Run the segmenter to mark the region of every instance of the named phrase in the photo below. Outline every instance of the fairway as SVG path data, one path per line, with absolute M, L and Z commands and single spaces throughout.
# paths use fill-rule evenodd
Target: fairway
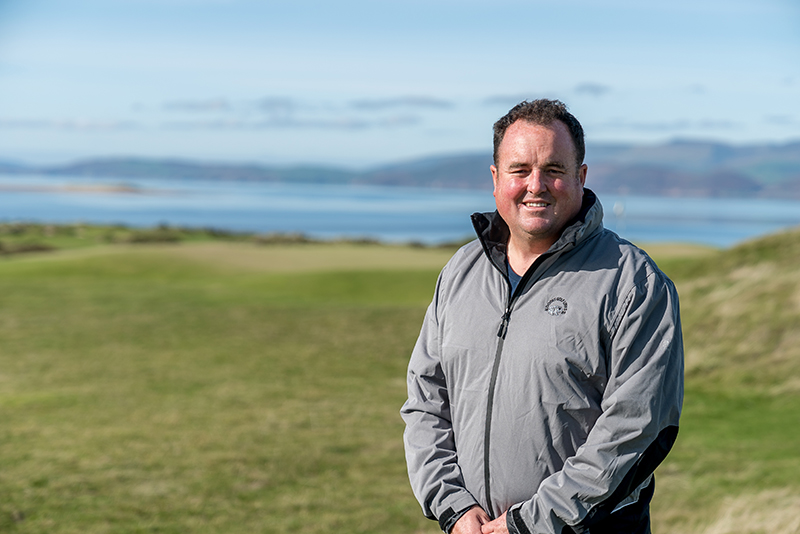
M 404 367 L 444 256 L 440 251 L 349 246 L 277 248 L 216 244 L 96 248 L 0 262 L 1 307 L 3 439 L 0 443 L 0 530 L 22 532 L 337 532 L 413 531 L 435 525 L 420 516 L 405 479 L 398 410 L 405 396 Z M 329 259 L 336 270 L 321 269 Z
M 253 245 L 246 243 L 201 242 L 158 245 L 106 245 L 0 260 L 0 406 L 4 420 L 0 450 L 0 531 L 79 533 L 167 532 L 438 533 L 438 524 L 423 518 L 406 480 L 398 410 L 405 398 L 405 368 L 439 271 L 453 250 L 354 244 Z M 653 532 L 724 534 L 730 532 L 798 533 L 800 419 L 800 397 L 796 386 L 797 352 L 791 338 L 800 305 L 797 277 L 784 267 L 787 258 L 767 256 L 767 264 L 746 250 L 731 260 L 729 252 L 654 249 L 650 252 L 672 270 L 681 292 L 689 365 L 684 419 L 676 448 L 659 472 Z M 715 305 L 723 299 L 736 309 L 761 303 L 775 291 L 782 292 L 780 309 L 761 308 L 760 319 L 776 326 L 769 332 L 778 339 L 759 353 L 747 344 L 746 332 L 730 337 L 745 316 Z M 749 290 L 746 276 L 762 277 L 759 291 Z M 761 377 L 758 362 L 778 361 Z M 730 356 L 731 366 L 720 363 L 720 349 Z M 751 270 L 734 267 L 750 260 Z

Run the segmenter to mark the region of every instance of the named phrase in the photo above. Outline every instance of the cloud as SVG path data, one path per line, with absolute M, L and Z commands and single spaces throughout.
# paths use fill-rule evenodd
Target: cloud
M 164 103 L 163 108 L 168 111 L 193 112 L 212 112 L 229 111 L 231 107 L 227 100 L 220 98 L 202 100 L 183 100 L 171 101 Z
M 247 101 L 230 101 L 224 98 L 192 99 L 175 100 L 166 102 L 161 106 L 162 110 L 169 112 L 196 113 L 233 113 L 240 114 L 265 113 L 271 115 L 273 119 L 286 118 L 300 108 L 299 104 L 291 98 L 278 96 L 276 97 L 266 97 L 259 99 Z M 139 104 L 133 109 L 140 111 L 144 109 L 143 105 Z
M 725 119 L 703 119 L 695 123 L 695 127 L 699 129 L 722 130 L 734 130 L 740 128 L 741 124 Z
M 293 99 L 286 97 L 266 97 L 254 102 L 257 111 L 269 114 L 274 121 L 288 120 L 300 106 Z
M 50 119 L 0 118 L 0 129 L 27 129 L 50 130 L 85 131 L 121 131 L 141 128 L 141 125 L 135 121 L 115 120 L 60 119 L 56 120 Z
M 416 125 L 422 122 L 419 116 L 411 115 L 399 115 L 397 116 L 391 116 L 377 121 L 376 125 L 380 127 L 390 128 L 410 126 Z
M 706 119 L 694 120 L 680 119 L 672 121 L 664 121 L 638 122 L 616 119 L 599 125 L 604 128 L 628 130 L 646 132 L 670 132 L 692 130 L 734 130 L 740 128 L 741 124 L 732 121 L 721 119 Z
M 316 120 L 277 119 L 257 120 L 224 119 L 222 120 L 196 121 L 168 121 L 161 124 L 162 129 L 197 130 L 251 130 L 274 129 L 321 129 L 356 130 L 369 128 L 372 124 L 367 121 L 350 119 Z
M 296 102 L 290 98 L 286 97 L 266 97 L 256 101 L 256 105 L 260 110 L 270 112 L 289 112 L 297 108 L 298 106 Z
M 198 99 L 182 99 L 166 102 L 160 107 L 160 111 L 197 114 L 227 113 L 229 118 L 218 118 L 207 120 L 167 120 L 161 125 L 170 128 L 195 129 L 241 129 L 264 128 L 334 128 L 347 129 L 408 126 L 419 123 L 421 119 L 416 115 L 398 113 L 404 108 L 426 109 L 448 109 L 455 106 L 451 101 L 423 96 L 408 96 L 385 99 L 359 99 L 344 103 L 316 102 L 302 102 L 286 96 L 267 96 L 259 99 L 235 101 L 222 98 Z M 381 118 L 370 121 L 361 116 L 352 116 L 354 111 L 379 113 Z M 144 104 L 138 103 L 133 106 L 133 110 L 139 112 L 147 108 Z M 385 116 L 393 110 L 397 110 L 398 114 Z
M 284 120 L 267 120 L 254 123 L 254 126 L 259 129 L 271 129 L 275 128 L 296 129 L 338 130 L 360 130 L 372 127 L 374 123 L 360 119 L 345 117 L 340 118 L 328 119 L 306 119 Z
M 577 85 L 574 89 L 574 91 L 579 94 L 583 94 L 595 97 L 599 97 L 604 95 L 611 91 L 610 87 L 602 84 L 591 82 L 587 82 Z
M 352 131 L 376 128 L 385 129 L 413 126 L 421 122 L 419 117 L 411 115 L 398 115 L 372 121 L 359 118 L 345 117 L 326 119 L 314 118 L 310 119 L 274 118 L 263 120 L 248 120 L 236 119 L 201 121 L 170 121 L 162 123 L 161 127 L 165 129 L 200 130 L 238 130 L 295 129 L 336 130 Z
M 530 94 L 498 95 L 493 95 L 486 98 L 481 103 L 486 106 L 500 106 L 505 108 L 509 108 L 525 100 L 532 100 L 536 98 L 531 92 Z
M 682 130 L 686 129 L 690 127 L 689 121 L 681 120 L 666 122 L 662 121 L 646 122 L 633 122 L 625 120 L 614 120 L 601 124 L 603 128 L 639 131 L 656 132 Z
M 19 130 L 108 132 L 140 129 L 155 130 L 230 131 L 286 130 L 325 130 L 354 131 L 372 129 L 388 130 L 413 127 L 422 123 L 424 119 L 419 115 L 398 109 L 396 113 L 391 113 L 391 108 L 406 106 L 440 106 L 444 102 L 422 97 L 405 97 L 392 100 L 369 101 L 368 109 L 390 109 L 371 117 L 356 112 L 345 105 L 304 104 L 287 97 L 266 97 L 255 100 L 232 101 L 224 98 L 193 99 L 179 99 L 168 101 L 150 109 L 147 116 L 140 115 L 141 120 L 59 119 L 0 117 L 0 130 Z M 146 109 L 146 105 L 137 102 L 132 108 L 134 112 L 140 113 Z
M 446 109 L 454 107 L 453 103 L 449 101 L 433 97 L 421 96 L 406 96 L 402 97 L 383 99 L 363 99 L 355 100 L 350 102 L 350 107 L 360 110 L 368 111 L 389 109 L 401 107 Z
M 784 114 L 785 115 L 773 115 L 765 117 L 764 120 L 765 123 L 773 125 L 786 126 L 792 126 L 797 125 L 799 121 L 792 116 Z

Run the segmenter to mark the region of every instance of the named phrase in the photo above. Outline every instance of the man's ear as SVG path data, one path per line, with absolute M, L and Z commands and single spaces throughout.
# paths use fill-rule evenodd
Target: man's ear
M 585 184 L 588 168 L 586 164 L 582 164 L 580 168 L 579 167 L 578 177 L 582 186 L 585 186 Z
M 498 170 L 495 165 L 490 165 L 490 169 L 492 176 L 494 190 L 498 189 L 497 188 Z

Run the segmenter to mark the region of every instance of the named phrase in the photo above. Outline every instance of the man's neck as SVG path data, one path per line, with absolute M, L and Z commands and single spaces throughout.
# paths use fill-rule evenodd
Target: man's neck
M 552 242 L 544 243 L 531 243 L 527 242 L 519 243 L 513 236 L 509 238 L 507 250 L 507 258 L 510 266 L 518 275 L 524 275 L 530 267 L 540 255 L 547 251 L 553 243 Z

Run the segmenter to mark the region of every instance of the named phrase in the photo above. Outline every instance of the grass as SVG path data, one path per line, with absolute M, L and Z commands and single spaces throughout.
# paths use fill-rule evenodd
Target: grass
M 420 515 L 405 482 L 398 410 L 404 398 L 404 367 L 436 276 L 436 269 L 376 269 L 393 250 L 378 246 L 355 249 L 351 266 L 338 259 L 339 270 L 307 269 L 293 273 L 279 267 L 291 251 L 277 247 L 273 264 L 268 249 L 258 249 L 264 268 L 256 269 L 252 256 L 230 259 L 242 248 L 221 242 L 216 260 L 199 261 L 193 245 L 115 247 L 9 260 L 0 263 L 0 334 L 5 343 L 0 368 L 0 405 L 4 418 L 0 443 L 0 531 L 21 532 L 375 532 L 389 525 L 398 533 L 431 527 Z M 441 251 L 409 250 L 422 264 L 441 261 Z M 326 261 L 325 246 L 310 245 L 315 252 L 318 263 Z M 329 248 L 333 259 L 342 251 Z
M 132 228 L 122 224 L 102 225 L 90 225 L 79 223 L 62 225 L 25 222 L 2 222 L 0 226 L 0 254 L 9 254 L 90 247 L 105 243 L 168 243 L 206 241 L 217 241 L 252 242 L 264 244 L 287 243 L 307 243 L 312 241 L 301 234 L 272 234 L 260 235 L 242 232 L 233 232 L 212 228 L 190 228 L 176 227 L 163 224 L 153 228 Z
M 440 267 L 452 251 L 351 243 L 257 244 L 204 238 L 191 243 L 71 245 L 61 252 L 12 256 L 0 261 L 0 409 L 0 531 L 24 533 L 232 532 L 363 533 L 435 533 L 438 525 L 422 517 L 406 481 L 398 410 L 405 397 L 404 370 Z M 659 471 L 653 522 L 658 533 L 795 532 L 800 490 L 800 404 L 798 336 L 800 317 L 799 234 L 793 234 L 724 251 L 677 247 L 645 247 L 677 282 L 681 294 L 687 352 L 687 387 L 684 418 L 677 446 Z
M 729 250 L 712 252 L 688 260 L 665 258 L 660 265 L 675 280 L 680 294 L 686 353 L 686 392 L 682 426 L 676 447 L 660 471 L 658 496 L 654 504 L 655 527 L 662 532 L 703 532 L 718 534 L 730 532 L 777 532 L 789 534 L 800 532 L 800 453 L 800 343 L 800 231 L 794 230 L 752 241 Z

